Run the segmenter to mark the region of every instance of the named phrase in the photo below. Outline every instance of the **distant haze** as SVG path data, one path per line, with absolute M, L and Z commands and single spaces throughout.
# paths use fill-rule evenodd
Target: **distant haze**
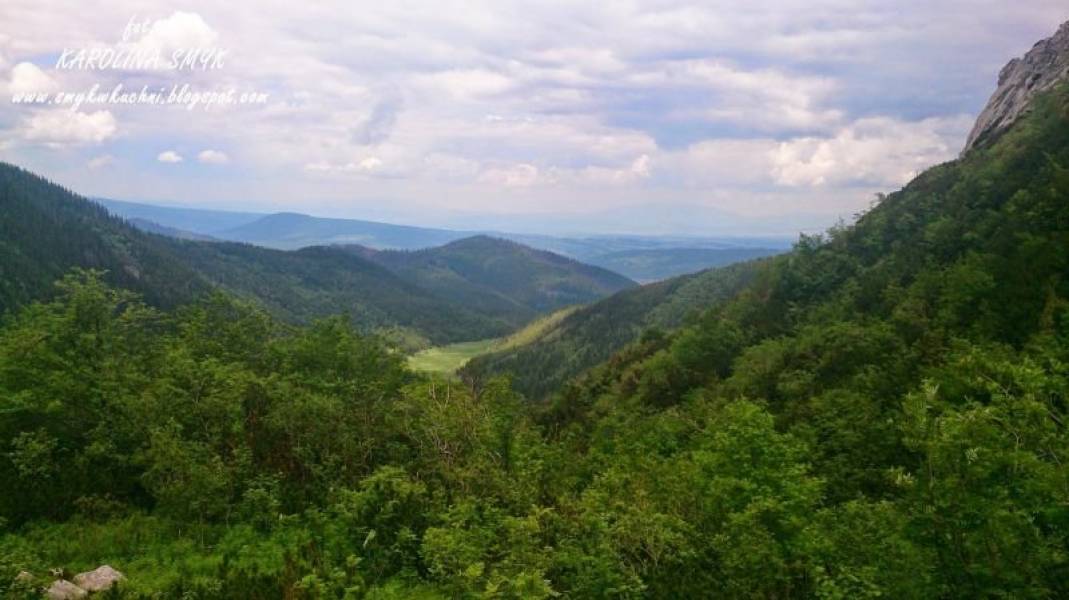
M 486 236 L 514 241 L 537 249 L 546 250 L 619 273 L 639 282 L 648 282 L 778 253 L 790 247 L 793 237 L 724 235 L 720 236 L 596 235 L 554 236 L 488 228 L 484 230 L 431 228 L 364 220 L 325 218 L 290 212 L 269 214 L 179 208 L 104 199 L 95 199 L 114 214 L 149 232 L 185 239 L 238 241 L 270 248 L 292 250 L 312 246 L 358 246 L 378 250 L 417 250 L 441 246 L 467 238 Z

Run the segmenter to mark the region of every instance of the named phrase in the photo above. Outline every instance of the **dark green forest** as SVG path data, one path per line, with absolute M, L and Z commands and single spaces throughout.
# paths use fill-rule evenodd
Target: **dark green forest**
M 569 342 L 567 374 L 530 373 L 557 359 L 519 360 L 456 384 L 408 372 L 400 354 L 343 316 L 298 325 L 234 294 L 179 289 L 171 297 L 128 283 L 120 272 L 74 271 L 63 276 L 52 297 L 10 312 L 0 330 L 0 581 L 11 598 L 32 598 L 54 577 L 110 564 L 127 574 L 116 597 L 215 598 L 1054 598 L 1069 597 L 1069 151 L 1069 86 L 1037 98 L 1027 117 L 959 160 L 932 168 L 849 225 L 801 239 L 790 253 L 709 275 L 696 290 L 684 281 L 602 302 L 572 315 L 587 324 Z M 27 294 L 25 280 L 3 273 L 8 298 Z M 547 376 L 568 380 L 555 390 L 540 390 L 529 382 Z M 598 342 L 620 350 L 602 361 Z M 682 327 L 648 329 L 662 319 Z

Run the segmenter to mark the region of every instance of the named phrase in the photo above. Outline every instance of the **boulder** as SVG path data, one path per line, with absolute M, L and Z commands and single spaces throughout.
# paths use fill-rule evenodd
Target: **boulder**
M 46 590 L 46 597 L 50 600 L 74 600 L 87 597 L 89 592 L 66 580 L 60 579 L 54 581 L 50 587 Z
M 77 575 L 73 578 L 74 583 L 81 588 L 90 592 L 97 592 L 109 589 L 114 585 L 125 578 L 123 574 L 108 565 L 103 565 L 92 571 L 84 572 Z

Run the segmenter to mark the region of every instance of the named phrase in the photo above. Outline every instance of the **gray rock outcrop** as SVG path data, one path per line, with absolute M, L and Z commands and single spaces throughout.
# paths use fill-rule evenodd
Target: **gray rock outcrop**
M 54 581 L 50 587 L 46 591 L 45 595 L 50 600 L 75 600 L 87 597 L 89 592 L 66 580 L 60 579 Z
M 962 151 L 963 155 L 978 144 L 1008 127 L 1027 109 L 1032 99 L 1038 94 L 1051 88 L 1059 82 L 1069 79 L 1069 22 L 1065 22 L 1053 36 L 1039 42 L 1022 57 L 1011 60 L 1000 72 L 996 90 L 979 116 Z
M 116 584 L 124 579 L 124 575 L 120 572 L 108 565 L 103 565 L 92 571 L 84 572 L 77 575 L 73 578 L 73 582 L 79 587 L 90 592 L 97 592 L 109 589 Z

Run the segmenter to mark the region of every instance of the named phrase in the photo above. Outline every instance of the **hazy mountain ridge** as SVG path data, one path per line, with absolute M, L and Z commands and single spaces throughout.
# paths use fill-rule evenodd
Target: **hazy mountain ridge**
M 699 272 L 706 269 L 719 267 L 782 253 L 783 249 L 759 248 L 675 248 L 640 250 L 623 250 L 596 256 L 590 259 L 590 263 L 618 272 L 627 272 L 638 281 L 643 283 L 655 281 L 680 275 Z
M 223 231 L 253 222 L 266 216 L 262 213 L 195 208 L 186 208 L 162 206 L 137 202 L 116 200 L 104 198 L 89 198 L 94 202 L 101 205 L 114 215 L 132 220 L 139 219 L 162 226 L 191 233 L 215 236 Z
M 310 216 L 305 214 L 284 212 L 267 215 L 250 223 L 220 232 L 219 236 L 229 240 L 282 249 L 296 249 L 310 246 L 356 244 L 382 248 L 415 249 L 441 245 L 472 234 L 469 233 L 350 219 L 336 219 Z
M 299 213 L 260 214 L 165 207 L 97 199 L 116 215 L 154 222 L 144 228 L 158 233 L 170 228 L 182 231 L 178 237 L 202 234 L 213 238 L 245 242 L 276 249 L 294 249 L 311 246 L 355 244 L 379 250 L 416 250 L 434 247 L 476 235 L 488 235 L 563 255 L 581 262 L 602 267 L 639 281 L 651 281 L 722 265 L 753 256 L 773 254 L 788 249 L 791 239 L 775 236 L 725 236 L 713 237 L 615 235 L 596 235 L 573 237 L 487 231 L 438 229 L 361 220 L 317 217 Z
M 178 239 L 196 240 L 203 241 L 221 241 L 209 235 L 195 233 L 171 227 L 165 226 L 149 220 L 141 218 L 128 218 L 128 222 L 135 227 L 146 232 Z

